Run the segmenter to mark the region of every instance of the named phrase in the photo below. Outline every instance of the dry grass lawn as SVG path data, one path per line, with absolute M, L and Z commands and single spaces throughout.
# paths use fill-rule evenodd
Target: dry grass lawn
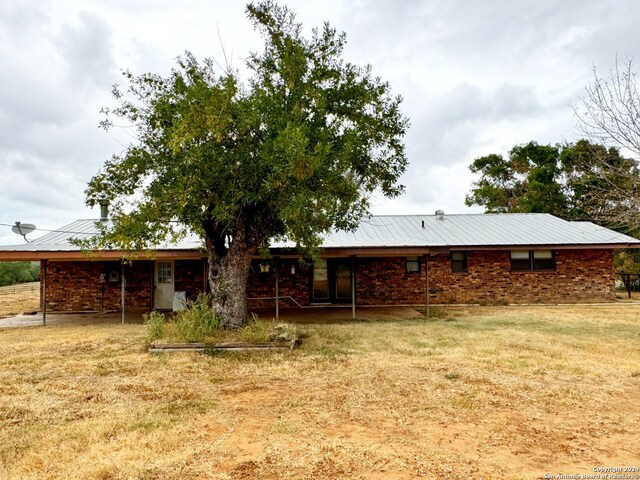
M 300 325 L 298 330 L 306 335 L 302 348 L 286 353 L 169 354 L 154 356 L 144 351 L 145 333 L 143 326 L 106 325 L 0 329 L 0 479 L 173 479 L 177 478 L 254 479 L 396 479 L 400 478 L 477 479 L 541 478 L 547 473 L 591 473 L 594 466 L 638 465 L 640 448 L 640 305 L 614 305 L 605 307 L 487 307 L 446 309 L 436 319 Z
M 39 291 L 32 292 L 26 289 L 13 293 L 13 287 L 0 287 L 0 318 L 16 315 L 25 312 L 38 310 L 39 306 Z

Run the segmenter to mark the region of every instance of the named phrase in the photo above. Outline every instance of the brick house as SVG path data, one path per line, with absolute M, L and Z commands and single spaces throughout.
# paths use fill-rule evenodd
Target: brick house
M 254 259 L 248 283 L 249 308 L 274 306 L 277 298 L 279 307 L 346 304 L 356 306 L 488 303 L 553 303 L 604 302 L 613 300 L 615 279 L 613 255 L 615 249 L 640 248 L 640 241 L 588 222 L 568 222 L 548 214 L 480 214 L 448 215 L 438 212 L 433 215 L 375 216 L 364 220 L 356 232 L 337 232 L 324 238 L 321 257 L 312 265 L 305 265 L 290 244 L 272 244 L 270 259 Z M 37 260 L 41 262 L 42 299 L 47 311 L 72 312 L 118 310 L 125 304 L 128 310 L 172 309 L 176 292 L 190 300 L 207 289 L 207 259 L 200 240 L 196 238 L 155 249 L 150 256 L 142 253 L 129 263 L 121 263 L 122 251 L 105 251 L 89 257 L 68 242 L 70 237 L 82 238 L 95 234 L 96 224 L 99 220 L 80 220 L 27 244 L 0 247 L 0 260 Z

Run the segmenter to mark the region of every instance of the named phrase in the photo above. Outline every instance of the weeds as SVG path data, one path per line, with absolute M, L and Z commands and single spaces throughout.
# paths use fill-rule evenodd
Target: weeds
M 147 330 L 147 338 L 149 343 L 161 340 L 181 342 L 202 342 L 206 343 L 231 342 L 254 343 L 277 342 L 294 342 L 298 339 L 295 326 L 273 321 L 263 321 L 254 315 L 247 326 L 235 331 L 227 331 L 223 330 L 210 305 L 210 298 L 206 295 L 200 295 L 195 302 L 188 302 L 187 308 L 168 318 L 165 314 L 155 311 L 143 316 Z
M 166 319 L 164 314 L 157 311 L 153 311 L 144 315 L 144 322 L 146 326 L 147 330 L 147 336 L 149 343 L 160 339 L 164 337 L 165 333 Z
M 190 302 L 185 309 L 177 313 L 174 321 L 175 329 L 178 338 L 185 342 L 205 341 L 208 339 L 217 337 L 219 333 L 220 324 L 211 307 L 209 296 L 200 294 L 197 298 L 195 302 Z

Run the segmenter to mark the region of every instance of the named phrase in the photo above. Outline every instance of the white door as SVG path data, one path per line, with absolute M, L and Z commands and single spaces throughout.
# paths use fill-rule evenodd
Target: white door
M 174 288 L 173 261 L 157 261 L 155 264 L 155 274 L 154 283 L 155 287 L 154 296 L 154 308 L 159 309 L 166 309 L 170 310 L 173 306 Z

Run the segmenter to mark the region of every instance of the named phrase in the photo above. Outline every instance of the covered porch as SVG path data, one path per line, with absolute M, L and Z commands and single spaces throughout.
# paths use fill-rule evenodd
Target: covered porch
M 325 306 L 327 307 L 301 308 L 281 308 L 279 314 L 279 321 L 288 323 L 307 324 L 327 324 L 353 321 L 351 308 Z M 121 325 L 124 321 L 120 312 L 66 313 L 53 312 L 46 315 L 46 326 L 62 326 Z M 392 321 L 407 320 L 425 317 L 419 309 L 412 307 L 370 307 L 358 308 L 356 321 Z M 36 327 L 43 326 L 42 312 L 34 315 L 18 315 L 0 319 L 0 329 L 22 327 Z M 125 325 L 143 324 L 143 312 L 126 312 L 124 319 Z M 275 312 L 272 307 L 252 310 L 261 319 L 266 320 L 275 319 Z

